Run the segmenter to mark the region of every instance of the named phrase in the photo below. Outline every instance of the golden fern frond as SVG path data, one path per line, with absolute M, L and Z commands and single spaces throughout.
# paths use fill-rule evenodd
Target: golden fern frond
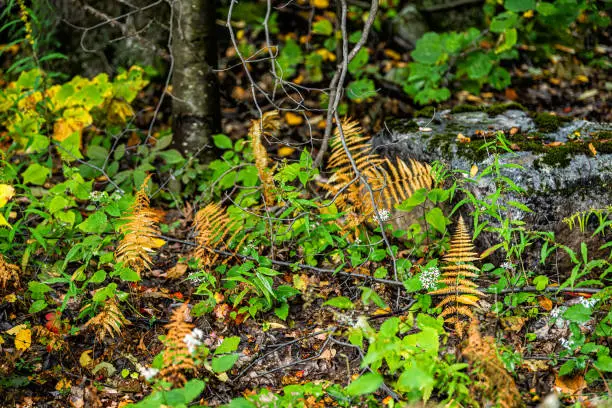
M 343 145 L 338 128 L 331 142 L 331 154 L 327 164 L 327 169 L 333 173 L 326 184 L 321 184 L 322 188 L 326 190 L 329 196 L 337 197 L 335 203 L 342 212 L 359 214 L 357 218 L 365 220 L 373 215 L 376 208 L 390 210 L 396 204 L 400 203 L 411 196 L 417 190 L 423 188 L 429 188 L 434 184 L 430 166 L 415 160 L 404 161 L 396 157 L 395 162 L 380 156 L 373 151 L 369 137 L 362 135 L 362 129 L 357 121 L 345 120 L 340 124 L 347 149 L 363 179 L 357 180 L 354 169 Z M 374 195 L 374 201 L 363 183 L 364 179 L 370 187 Z
M 130 324 L 121 311 L 114 297 L 106 300 L 102 309 L 98 314 L 85 323 L 83 327 L 93 327 L 96 333 L 96 336 L 101 342 L 108 333 L 113 339 L 115 334 L 121 334 L 121 330 L 123 326 Z
M 255 162 L 262 185 L 263 195 L 266 205 L 270 206 L 274 204 L 275 199 L 274 188 L 273 171 L 268 167 L 269 159 L 266 149 L 261 140 L 263 136 L 269 135 L 280 128 L 279 112 L 275 110 L 264 113 L 261 119 L 252 120 L 249 132 L 253 153 L 255 158 Z
M 479 259 L 477 254 L 473 252 L 474 246 L 462 217 L 460 217 L 457 224 L 457 228 L 451 239 L 451 244 L 448 253 L 443 257 L 444 265 L 438 282 L 447 286 L 428 292 L 433 295 L 447 295 L 435 306 L 443 309 L 440 316 L 445 318 L 446 323 L 453 325 L 458 336 L 462 337 L 467 323 L 475 318 L 469 306 L 475 306 L 480 298 L 484 297 L 484 293 L 477 289 L 478 285 L 469 278 L 477 278 L 480 270 L 470 262 Z M 468 321 L 464 320 L 467 316 Z
M 478 322 L 475 318 L 469 326 L 467 345 L 463 348 L 462 353 L 471 364 L 471 373 L 475 377 L 473 395 L 483 395 L 482 399 L 483 405 L 497 405 L 504 408 L 512 408 L 523 405 L 520 394 L 512 377 L 507 371 L 499 357 L 494 339 L 489 336 L 483 338 L 478 328 Z
M 192 372 L 196 370 L 195 362 L 185 341 L 185 338 L 192 333 L 193 324 L 186 322 L 189 311 L 187 302 L 178 307 L 173 313 L 168 324 L 164 326 L 168 331 L 166 336 L 163 342 L 165 347 L 163 354 L 164 367 L 159 374 L 165 381 L 172 383 L 174 387 L 180 387 L 184 385 L 187 380 L 184 373 L 188 371 Z
M 444 298 L 436 307 L 441 307 L 449 303 L 462 304 L 473 306 L 476 306 L 478 301 L 480 298 L 477 296 L 469 295 L 465 295 L 451 295 Z
M 19 267 L 6 261 L 6 260 L 2 254 L 0 254 L 0 288 L 5 289 L 10 281 L 15 288 L 19 285 Z
M 136 194 L 134 202 L 129 211 L 129 215 L 121 218 L 127 222 L 119 227 L 119 231 L 124 234 L 123 238 L 117 248 L 116 255 L 117 262 L 121 262 L 132 269 L 139 274 L 145 269 L 150 269 L 152 264 L 151 254 L 166 243 L 163 239 L 157 238 L 161 233 L 158 226 L 159 218 L 158 212 L 150 208 L 149 198 L 145 190 L 150 177 L 148 176 Z
M 225 210 L 219 204 L 212 203 L 198 211 L 194 219 L 195 225 L 197 247 L 192 255 L 201 262 L 205 266 L 210 266 L 218 259 L 218 255 L 213 250 L 223 248 L 230 249 L 230 245 L 235 239 L 240 230 L 237 221 L 231 219 Z M 235 246 L 235 251 L 239 250 L 240 246 L 244 239 Z

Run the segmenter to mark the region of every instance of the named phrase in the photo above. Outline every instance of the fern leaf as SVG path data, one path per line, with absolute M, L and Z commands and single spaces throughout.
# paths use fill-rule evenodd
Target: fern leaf
M 235 241 L 237 236 L 241 231 L 239 227 L 238 222 L 230 218 L 226 211 L 219 205 L 215 203 L 211 203 L 197 212 L 194 219 L 195 223 L 196 239 L 197 247 L 192 255 L 201 262 L 203 266 L 209 266 L 214 264 L 219 257 L 214 251 L 217 249 L 222 249 L 231 250 L 230 245 Z M 247 236 L 245 235 L 242 240 L 235 245 L 234 251 L 238 251 Z
M 444 264 L 438 283 L 446 286 L 428 293 L 435 295 L 446 295 L 436 306 L 442 309 L 440 316 L 445 318 L 445 323 L 453 325 L 458 336 L 462 337 L 468 322 L 475 318 L 470 306 L 476 306 L 479 299 L 485 295 L 477 289 L 478 285 L 469 278 L 478 278 L 479 269 L 470 262 L 480 259 L 473 251 L 474 247 L 471 239 L 462 217 L 460 217 L 457 224 L 457 228 L 451 240 L 451 246 L 447 254 L 443 258 Z
M 16 265 L 8 263 L 2 254 L 0 254 L 0 288 L 5 289 L 10 281 L 15 288 L 19 285 L 19 267 Z
M 269 157 L 266 149 L 262 142 L 262 137 L 267 136 L 280 128 L 279 114 L 277 110 L 264 113 L 261 119 L 253 120 L 249 131 L 253 153 L 255 158 L 255 163 L 262 186 L 263 195 L 265 203 L 269 206 L 273 205 L 275 200 L 274 187 L 273 171 L 268 167 L 269 163 Z
M 184 385 L 187 380 L 184 372 L 192 372 L 196 370 L 195 362 L 185 341 L 186 336 L 191 334 L 194 325 L 185 321 L 189 311 L 187 302 L 173 312 L 169 323 L 164 327 L 168 330 L 164 342 L 165 348 L 163 354 L 164 369 L 160 371 L 159 375 L 166 381 L 171 383 L 176 387 L 180 387 Z
M 157 237 L 161 234 L 158 226 L 159 218 L 158 213 L 150 208 L 149 198 L 145 190 L 150 176 L 148 176 L 136 194 L 134 202 L 131 207 L 128 216 L 121 218 L 126 223 L 119 227 L 119 231 L 124 234 L 123 238 L 116 250 L 116 260 L 131 268 L 140 275 L 143 270 L 151 268 L 152 262 L 151 255 L 159 248 L 165 244 L 164 240 Z
M 96 337 L 101 341 L 108 335 L 112 338 L 114 338 L 115 334 L 121 334 L 121 330 L 123 326 L 130 324 L 121 311 L 115 299 L 116 298 L 110 298 L 106 300 L 102 309 L 98 314 L 90 319 L 83 327 L 93 327 L 96 332 Z

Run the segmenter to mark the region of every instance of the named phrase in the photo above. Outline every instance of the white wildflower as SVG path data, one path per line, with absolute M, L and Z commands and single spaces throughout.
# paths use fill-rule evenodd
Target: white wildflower
M 593 298 L 587 299 L 589 298 L 580 297 L 579 299 L 579 303 L 583 305 L 584 307 L 588 308 L 592 308 L 598 301 L 598 299 Z
M 514 266 L 511 262 L 506 261 L 500 266 L 504 269 L 509 270 L 514 270 Z
M 378 211 L 378 215 L 374 217 L 377 221 L 382 222 L 388 221 L 390 218 L 390 211 L 387 209 L 382 209 Z
M 356 245 L 360 245 L 362 242 L 360 238 L 356 238 L 354 242 Z
M 550 317 L 555 320 L 555 323 L 556 327 L 561 328 L 567 326 L 568 322 L 567 320 L 562 317 L 562 316 L 568 308 L 564 306 L 559 306 L 561 307 L 555 307 L 550 313 Z
M 436 288 L 437 284 L 440 274 L 440 271 L 436 266 L 423 270 L 420 276 L 420 280 L 424 289 L 428 290 L 432 290 Z
M 147 380 L 150 380 L 158 374 L 159 370 L 159 369 L 154 368 L 150 367 L 143 367 L 145 366 L 141 367 L 139 371 L 142 376 Z
M 562 346 L 568 350 L 572 350 L 574 344 L 573 340 L 566 339 L 564 338 L 560 338 L 559 341 Z
M 105 192 L 97 191 L 92 191 L 91 193 L 90 191 L 89 199 L 94 202 L 98 202 L 99 201 L 103 198 L 106 193 Z
M 187 346 L 189 350 L 189 352 L 193 354 L 198 346 L 201 345 L 204 338 L 204 334 L 202 330 L 198 328 L 194 328 L 191 333 L 186 335 L 183 340 Z

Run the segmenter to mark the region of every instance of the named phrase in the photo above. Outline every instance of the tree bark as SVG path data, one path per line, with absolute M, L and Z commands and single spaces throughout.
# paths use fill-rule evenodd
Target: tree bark
M 174 62 L 172 85 L 173 102 L 172 106 L 173 134 L 173 146 L 184 154 L 193 154 L 206 161 L 214 156 L 211 135 L 220 131 L 220 110 L 218 80 L 213 70 L 217 65 L 217 47 L 215 35 L 215 0 L 173 0 L 172 51 Z

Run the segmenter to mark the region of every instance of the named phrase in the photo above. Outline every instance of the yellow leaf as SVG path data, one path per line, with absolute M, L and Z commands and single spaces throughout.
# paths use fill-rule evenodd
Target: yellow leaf
M 16 334 L 15 339 L 15 346 L 17 350 L 28 350 L 31 345 L 31 330 L 26 328 L 21 330 Z
M 15 303 L 17 298 L 15 293 L 11 293 L 11 294 L 5 296 L 3 300 L 7 302 L 8 303 Z
M 4 184 L 0 184 L 0 207 L 2 207 L 13 197 L 15 192 L 14 188 L 10 185 Z
M 311 0 L 311 4 L 316 8 L 323 9 L 325 9 L 329 7 L 329 1 L 327 0 Z
M 475 164 L 471 166 L 470 173 L 470 177 L 474 177 L 478 172 L 478 166 Z
M 71 385 L 71 381 L 61 378 L 56 385 L 55 389 L 58 391 L 67 390 L 65 389 L 70 389 Z
M 188 268 L 188 265 L 185 263 L 177 263 L 174 267 L 170 268 L 166 273 L 166 276 L 171 279 L 176 279 L 184 275 Z
M 303 123 L 304 119 L 302 116 L 296 114 L 291 112 L 287 112 L 285 115 L 285 119 L 286 123 L 290 126 L 297 126 Z
M 9 228 L 10 229 L 12 229 L 11 225 L 10 225 L 2 214 L 0 214 L 0 227 L 3 226 L 5 226 Z
M 593 155 L 594 156 L 598 155 L 597 154 L 597 152 L 595 148 L 591 142 L 590 144 L 589 142 L 588 147 L 590 151 Z
M 523 17 L 527 19 L 532 18 L 534 15 L 534 11 L 532 10 L 528 10 L 523 13 Z
M 79 362 L 82 367 L 88 367 L 93 361 L 90 355 L 92 352 L 92 350 L 85 350 L 81 355 L 79 359 Z
M 334 62 L 336 59 L 336 55 L 328 50 L 324 48 L 320 48 L 315 51 L 314 52 L 322 57 L 324 61 L 329 61 Z
M 586 83 L 590 81 L 589 80 L 587 76 L 583 75 L 578 75 L 577 74 L 576 79 L 580 82 Z
M 0 345 L 4 344 L 5 341 L 4 340 L 2 336 L 0 336 Z
M 283 146 L 278 149 L 278 155 L 281 157 L 287 157 L 291 155 L 292 155 L 295 150 L 295 148 L 287 146 Z
M 5 332 L 8 334 L 11 335 L 16 335 L 22 330 L 27 329 L 27 327 L 25 324 L 21 324 L 16 326 L 15 326 Z
M 133 116 L 134 114 L 132 107 L 124 101 L 113 99 L 110 104 L 107 115 L 108 121 L 113 124 L 124 124 L 127 118 Z

